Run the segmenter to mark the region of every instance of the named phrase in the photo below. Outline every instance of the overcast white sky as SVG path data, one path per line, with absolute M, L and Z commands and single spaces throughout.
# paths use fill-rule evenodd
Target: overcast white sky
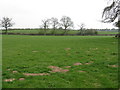
M 74 27 L 77 28 L 78 28 L 78 24 L 79 25 L 82 23 L 84 23 L 86 28 L 113 28 L 115 27 L 111 24 L 113 23 L 109 24 L 101 23 L 100 20 L 101 20 L 102 12 L 104 8 L 107 4 L 107 1 L 105 0 L 0 0 L 0 19 L 2 19 L 2 17 L 8 17 L 12 18 L 15 23 L 16 24 L 12 27 L 19 28 L 39 28 L 40 23 L 41 25 L 41 20 L 47 18 L 55 17 L 59 19 L 60 20 L 62 16 L 67 16 L 71 17 L 71 18 L 74 23 Z

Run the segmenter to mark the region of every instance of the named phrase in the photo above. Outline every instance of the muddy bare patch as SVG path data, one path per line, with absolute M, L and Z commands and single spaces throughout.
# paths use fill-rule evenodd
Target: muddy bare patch
M 18 73 L 18 71 L 12 71 L 12 73 Z
M 35 52 L 39 52 L 37 51 L 31 51 L 35 53 Z
M 55 69 L 60 67 L 54 66 L 48 66 L 48 68 Z
M 78 63 L 80 62 L 72 64 L 75 66 L 82 65 L 82 63 Z
M 65 68 L 71 68 L 71 66 L 65 66 Z
M 49 72 L 51 72 L 55 73 L 56 72 L 60 72 L 64 73 L 70 71 L 67 69 L 63 69 L 59 67 L 55 66 L 49 66 L 47 67 L 53 70 Z
M 6 79 L 3 81 L 7 82 L 11 82 L 15 80 L 15 78 L 10 78 L 12 79 Z
M 107 65 L 110 67 L 118 67 L 118 65 Z
M 21 81 L 25 80 L 25 78 L 19 78 L 20 82 Z
M 49 72 L 62 72 L 62 73 L 70 71 L 67 69 L 55 69 Z
M 92 61 L 89 62 L 84 64 L 87 65 L 92 64 L 94 62 Z
M 49 73 L 24 73 L 25 76 L 40 76 L 51 75 Z
M 10 71 L 12 69 L 7 69 L 7 71 Z
M 87 72 L 85 71 L 77 71 L 80 72 Z
M 67 51 L 71 50 L 71 48 L 65 48 L 66 52 Z

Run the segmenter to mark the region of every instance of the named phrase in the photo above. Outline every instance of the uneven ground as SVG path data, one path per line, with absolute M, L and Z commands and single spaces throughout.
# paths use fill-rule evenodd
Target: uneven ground
M 118 41 L 117 39 L 110 36 L 33 36 L 7 35 L 3 35 L 3 51 L 2 49 L 3 55 L 3 88 L 117 88 L 118 82 L 118 62 L 117 55 L 118 57 L 117 45 Z

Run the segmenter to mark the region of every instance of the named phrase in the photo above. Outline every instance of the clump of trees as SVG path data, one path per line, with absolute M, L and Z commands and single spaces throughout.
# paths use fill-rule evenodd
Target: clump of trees
M 50 29 L 48 28 L 51 24 L 53 30 L 52 33 L 53 34 L 55 34 L 55 30 L 60 29 L 62 29 L 66 32 L 63 33 L 66 34 L 68 30 L 67 29 L 71 27 L 73 27 L 74 23 L 73 25 L 73 22 L 70 17 L 66 16 L 63 16 L 60 21 L 60 23 L 57 18 L 53 17 L 50 19 L 46 19 L 42 20 L 42 25 L 40 25 L 42 29 L 43 28 L 45 32 L 44 36 L 45 34 L 46 36 L 46 30 Z M 65 29 L 63 29 L 63 28 L 64 28 Z
M 74 27 L 74 24 L 70 17 L 66 16 L 62 16 L 62 19 L 61 17 L 60 22 L 57 18 L 53 17 L 50 19 L 46 19 L 42 20 L 42 24 L 40 25 L 41 27 L 44 31 L 44 35 L 46 35 L 47 30 L 51 30 L 47 27 L 50 27 L 51 25 L 52 29 L 52 33 L 50 34 L 55 35 L 55 31 L 58 30 L 64 30 L 63 35 L 66 35 L 69 30 L 69 29 Z M 83 23 L 80 25 L 78 25 L 80 29 L 79 28 L 79 33 L 75 33 L 78 35 L 96 35 L 97 34 L 97 30 L 89 29 L 85 29 L 85 24 Z
M 85 29 L 85 24 L 84 23 L 80 23 L 82 24 L 78 25 L 79 29 L 78 35 L 97 35 L 97 33 L 98 35 L 97 30 L 93 29 Z
M 3 17 L 1 21 L 0 19 L 0 26 L 5 28 L 6 32 L 5 32 L 7 35 L 8 27 L 11 27 L 15 24 L 12 22 L 12 18 L 4 17 Z

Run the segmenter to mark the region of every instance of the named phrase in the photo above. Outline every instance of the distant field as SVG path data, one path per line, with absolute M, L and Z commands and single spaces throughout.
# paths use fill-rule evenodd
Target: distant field
M 7 35 L 3 35 L 3 44 L 2 42 L 3 48 L 2 47 L 3 57 L 3 88 L 117 88 L 118 84 L 118 62 L 117 58 L 118 54 L 118 44 L 117 39 L 110 36 L 33 36 Z
M 9 30 L 8 33 L 19 33 L 32 34 L 44 34 L 44 30 Z M 63 34 L 64 32 L 64 30 L 55 30 L 55 34 Z M 66 33 L 69 34 L 74 34 L 78 33 L 78 31 L 70 30 Z M 54 30 L 47 30 L 47 34 L 51 34 L 53 31 Z M 4 31 L 3 30 L 3 32 L 4 32 Z
M 118 34 L 118 32 L 108 31 L 98 31 L 98 34 Z
M 44 34 L 44 30 L 9 30 L 8 33 L 14 33 L 27 34 Z M 107 31 L 98 31 L 98 34 L 117 34 L 119 32 Z M 70 30 L 66 33 L 69 34 L 76 34 L 80 32 L 76 30 L 77 31 L 73 30 Z M 55 34 L 63 34 L 64 32 L 64 30 L 57 30 L 56 29 Z M 51 34 L 53 31 L 54 30 L 47 30 L 47 34 Z M 3 32 L 5 32 L 4 30 Z

